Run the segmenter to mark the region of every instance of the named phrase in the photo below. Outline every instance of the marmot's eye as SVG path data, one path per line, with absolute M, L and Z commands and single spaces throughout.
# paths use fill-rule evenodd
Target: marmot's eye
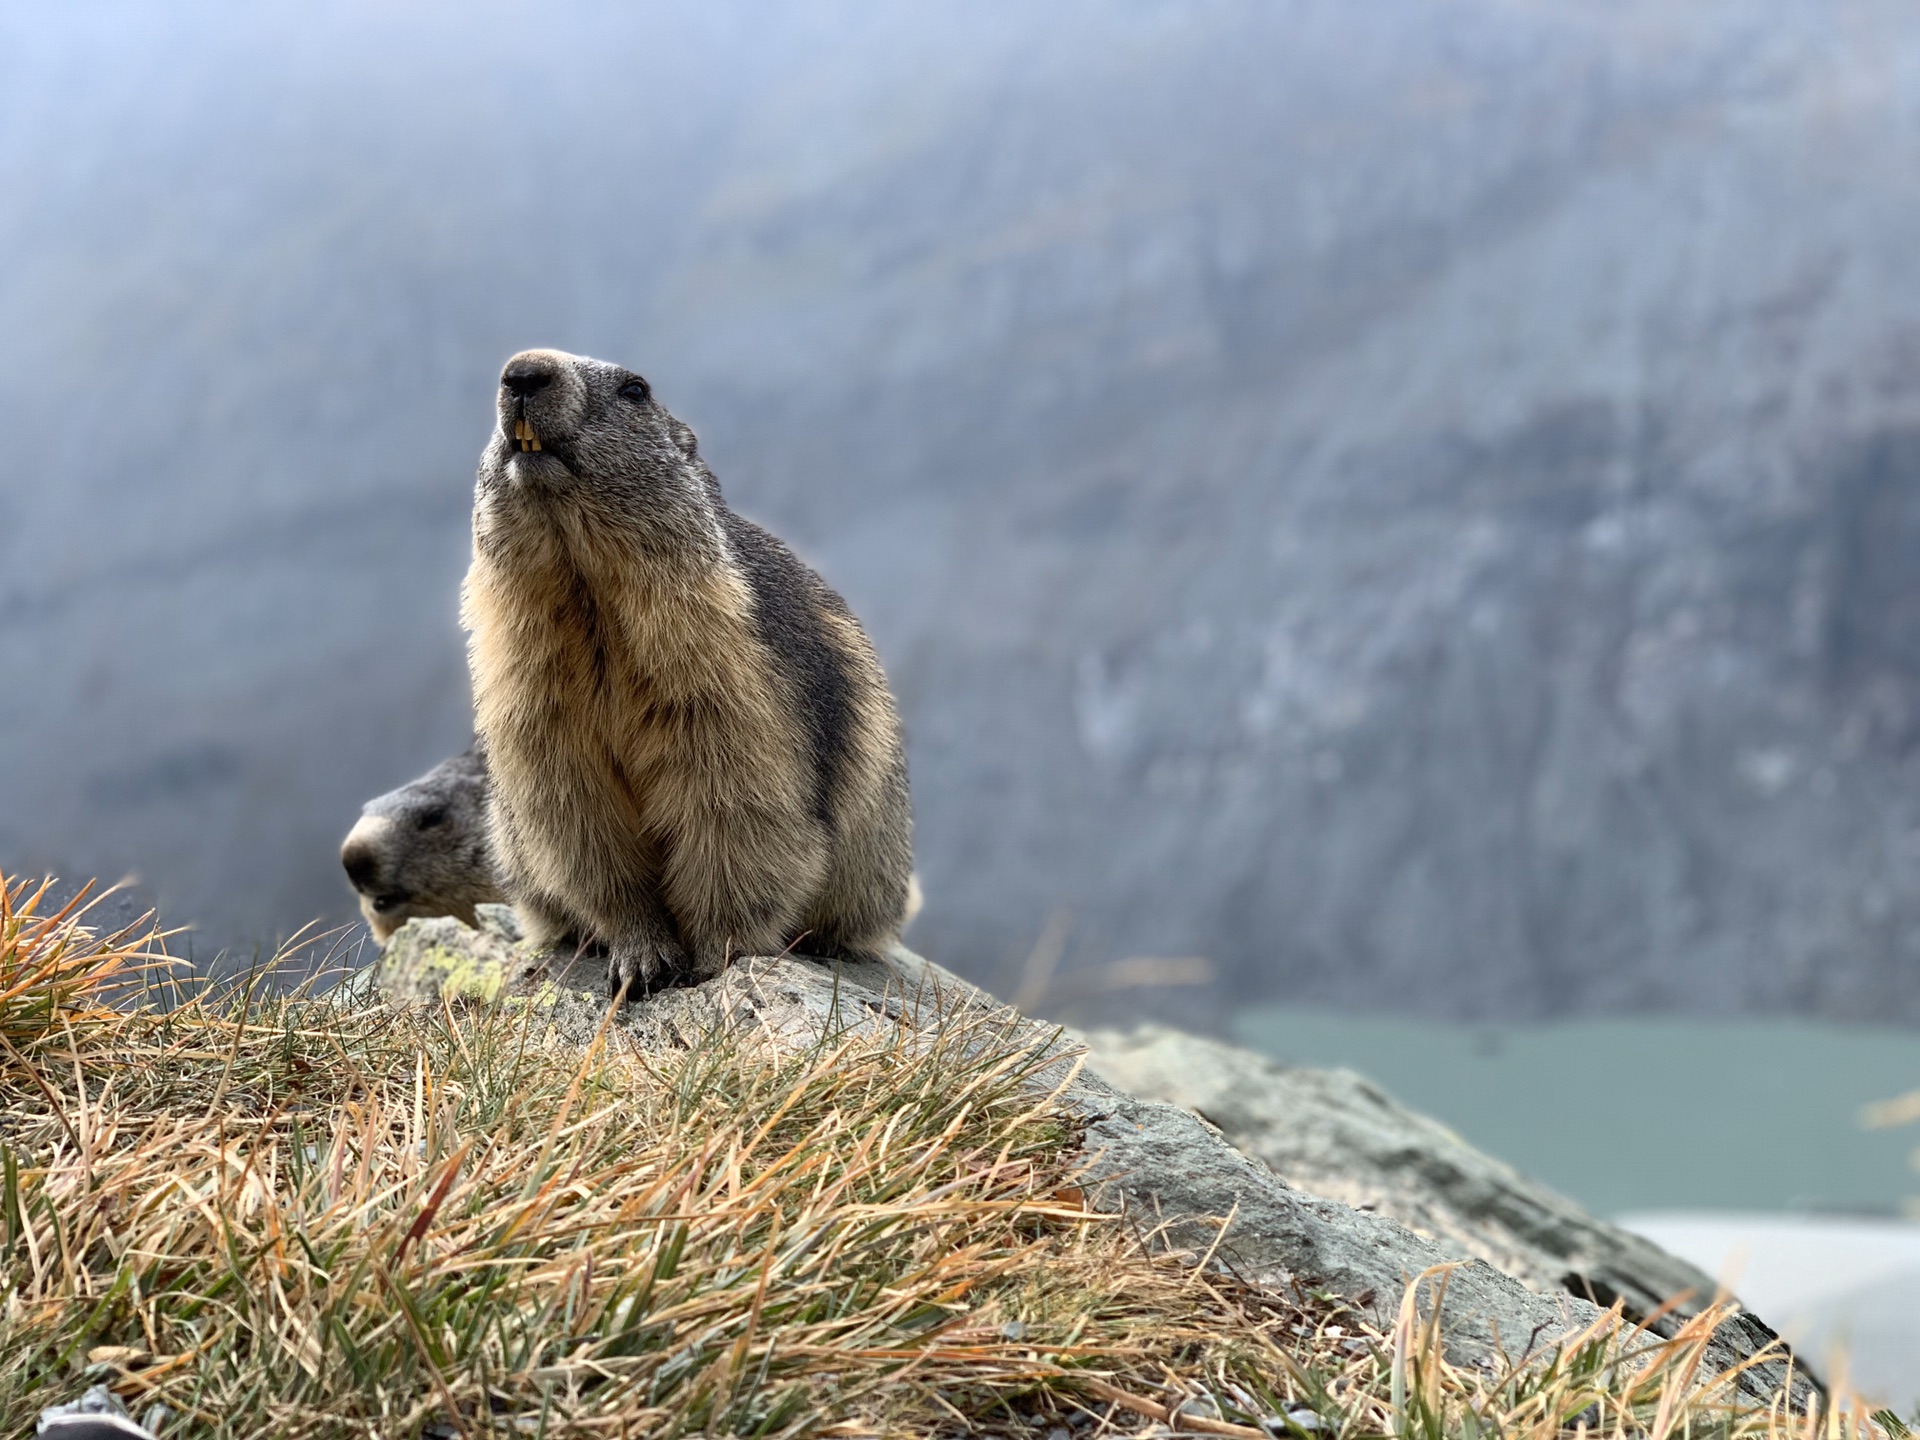
M 448 812 L 445 806 L 437 806 L 420 813 L 416 820 L 416 827 L 423 830 L 438 827 L 448 819 Z
M 638 403 L 646 402 L 650 397 L 650 388 L 644 380 L 636 378 L 627 382 L 621 386 L 618 392 L 620 396 Z

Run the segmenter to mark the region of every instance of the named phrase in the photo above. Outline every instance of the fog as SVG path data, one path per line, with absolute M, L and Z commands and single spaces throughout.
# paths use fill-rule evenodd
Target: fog
M 1216 1010 L 1245 999 L 1489 1018 L 1646 1011 L 1920 1018 L 1920 27 L 1889 3 L 1531 5 L 1508 0 L 758 6 L 12 8 L 0 17 L 0 397 L 14 440 L 0 478 L 0 870 L 111 878 L 130 872 L 203 954 L 354 917 L 335 849 L 362 802 L 466 744 L 470 724 L 456 605 L 473 476 L 500 363 L 517 348 L 552 345 L 630 364 L 695 428 L 734 505 L 787 537 L 845 593 L 881 648 L 908 720 L 925 908 L 915 946 L 989 982 L 1011 974 L 1052 920 L 1067 975 L 1130 956 L 1206 956 L 1221 978 L 1181 1003 Z

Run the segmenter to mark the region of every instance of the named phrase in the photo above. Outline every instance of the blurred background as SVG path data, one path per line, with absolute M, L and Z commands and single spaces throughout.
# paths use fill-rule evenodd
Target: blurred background
M 541 344 L 629 363 L 694 427 L 735 505 L 788 538 L 845 593 L 878 642 L 908 717 L 925 907 L 915 948 L 1056 1013 L 1154 1011 L 1304 1060 L 1350 1063 L 1591 1205 L 1895 1211 L 1911 1188 L 1904 1138 L 1857 1128 L 1859 1105 L 1919 1081 L 1920 806 L 1920 20 L 1897 0 L 1256 0 L 490 6 L 469 4 L 7 7 L 0 11 L 0 404 L 15 436 L 0 475 L 0 869 L 137 880 L 202 956 L 268 949 L 305 923 L 354 920 L 336 849 L 362 802 L 466 745 L 470 719 L 457 605 L 473 470 L 505 356 Z M 1113 989 L 1126 976 L 1198 977 L 1211 984 Z

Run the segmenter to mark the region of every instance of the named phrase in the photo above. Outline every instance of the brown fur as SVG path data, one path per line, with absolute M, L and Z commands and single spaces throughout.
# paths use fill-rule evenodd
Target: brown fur
M 645 987 L 671 975 L 712 976 L 735 954 L 775 952 L 793 942 L 820 952 L 873 953 L 897 935 L 909 905 L 910 823 L 898 716 L 870 643 L 840 599 L 769 536 L 729 513 L 686 428 L 650 399 L 628 399 L 644 383 L 619 368 L 547 351 L 509 361 L 552 374 L 531 397 L 502 388 L 501 423 L 483 461 L 476 501 L 474 555 L 463 593 L 478 730 L 485 739 L 492 779 L 491 830 L 496 866 L 535 937 L 588 936 L 609 945 L 611 987 Z M 803 665 L 778 650 L 791 637 L 817 661 L 824 640 L 835 722 L 823 749 Z M 517 435 L 529 424 L 544 443 L 531 455 Z

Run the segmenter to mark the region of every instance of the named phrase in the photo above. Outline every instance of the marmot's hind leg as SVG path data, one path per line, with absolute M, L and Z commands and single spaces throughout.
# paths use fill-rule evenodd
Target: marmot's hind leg
M 856 960 L 883 960 L 898 937 L 908 914 L 911 870 L 903 846 L 898 853 L 879 836 L 865 844 L 844 846 L 836 857 L 823 891 L 803 921 L 804 932 L 793 947 L 801 954 Z
M 853 945 L 841 940 L 809 931 L 803 931 L 792 938 L 786 948 L 795 955 L 824 960 L 869 961 L 884 958 L 883 947 Z
M 827 868 L 825 845 L 815 826 L 771 805 L 739 804 L 714 808 L 713 817 L 702 830 L 684 829 L 664 868 L 662 892 L 678 922 L 690 956 L 692 979 L 700 982 L 721 975 L 734 957 L 776 954 L 786 938 L 802 927 L 797 913 L 804 896 L 817 888 Z

